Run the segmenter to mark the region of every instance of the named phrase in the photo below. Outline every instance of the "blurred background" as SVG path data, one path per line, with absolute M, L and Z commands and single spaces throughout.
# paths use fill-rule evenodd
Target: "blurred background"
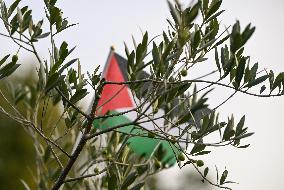
M 131 47 L 132 41 L 131 34 L 138 40 L 141 38 L 141 31 L 148 31 L 151 37 L 161 34 L 162 30 L 167 30 L 166 18 L 170 17 L 166 0 L 145 1 L 130 0 L 116 1 L 118 0 L 90 1 L 82 0 L 80 1 L 58 1 L 69 21 L 79 24 L 57 37 L 58 41 L 66 40 L 73 46 L 77 45 L 74 55 L 80 57 L 83 72 L 92 70 L 98 65 L 103 66 L 106 61 L 110 46 L 114 45 L 117 53 L 124 55 L 124 49 L 123 40 Z M 256 133 L 246 141 L 252 145 L 246 149 L 221 148 L 215 149 L 210 155 L 205 157 L 205 162 L 212 170 L 211 178 L 215 177 L 213 170 L 216 164 L 220 170 L 227 168 L 230 172 L 228 178 L 240 183 L 232 186 L 236 189 L 248 190 L 253 189 L 263 190 L 270 189 L 282 189 L 284 185 L 282 178 L 284 167 L 284 144 L 282 140 L 284 136 L 283 115 L 284 97 L 278 98 L 262 99 L 239 94 L 218 110 L 224 119 L 234 113 L 239 120 L 242 115 L 246 114 L 246 123 L 250 130 Z M 283 39 L 284 25 L 282 21 L 284 17 L 284 1 L 280 0 L 265 1 L 261 0 L 242 0 L 234 1 L 224 0 L 222 7 L 226 12 L 219 18 L 224 27 L 231 25 L 238 19 L 243 26 L 252 23 L 256 28 L 256 32 L 249 42 L 245 53 L 251 56 L 252 63 L 259 62 L 260 68 L 268 68 L 277 72 L 284 71 L 283 51 L 284 37 Z M 28 167 L 32 167 L 33 159 L 32 141 L 21 128 L 0 114 L 0 189 L 21 189 L 17 186 L 20 178 L 29 179 L 30 175 Z M 158 178 L 153 179 L 152 184 L 159 183 L 160 189 L 192 189 L 213 189 L 215 188 L 201 185 L 200 178 L 193 174 L 190 167 L 181 171 L 176 166 L 161 173 Z M 34 57 L 26 52 L 20 51 L 20 60 L 22 64 L 31 65 L 26 69 L 17 70 L 17 76 L 9 80 L 15 84 L 19 82 L 32 82 L 30 71 L 33 67 Z M 17 52 L 17 47 L 8 39 L 1 37 L 0 50 L 1 57 L 7 54 Z M 220 99 L 226 98 L 231 92 L 221 88 L 209 95 L 212 108 L 219 103 Z M 37 19 L 44 18 L 42 1 L 23 1 L 22 5 L 27 4 L 31 6 Z M 42 57 L 48 58 L 48 41 L 45 41 L 37 46 Z M 191 76 L 206 73 L 206 69 L 215 69 L 215 64 L 208 61 L 198 73 L 193 72 Z M 87 108 L 92 96 L 91 95 L 83 101 Z M 0 89 L 5 90 L 6 81 L 0 83 Z M 186 6 L 191 1 L 180 1 Z M 4 32 L 4 27 L 0 24 L 0 32 Z M 183 181 L 178 188 L 177 180 Z M 6 0 L 6 4 L 11 4 L 12 0 Z M 4 100 L 0 99 L 1 105 Z

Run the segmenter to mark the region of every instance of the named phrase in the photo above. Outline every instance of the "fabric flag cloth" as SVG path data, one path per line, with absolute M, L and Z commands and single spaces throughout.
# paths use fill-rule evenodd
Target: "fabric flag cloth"
M 164 154 L 162 161 L 164 164 L 173 165 L 176 161 L 176 157 L 171 145 L 165 140 L 156 139 L 147 137 L 147 131 L 132 125 L 129 125 L 118 129 L 121 133 L 126 134 L 132 134 L 131 138 L 128 140 L 129 146 L 132 151 L 138 155 L 147 158 L 145 159 L 152 157 L 156 151 L 162 151 Z M 127 85 L 108 84 L 104 86 L 98 105 L 97 114 L 101 115 L 118 113 L 122 111 L 126 111 L 135 108 L 134 98 L 128 86 Z M 115 82 L 123 82 L 128 81 L 127 72 L 127 60 L 122 57 L 116 53 L 112 48 L 103 72 L 101 76 L 108 81 Z M 133 114 L 124 114 L 119 116 L 115 116 L 101 121 L 95 119 L 94 126 L 103 129 L 110 128 L 119 125 L 129 123 L 136 118 L 137 114 L 131 113 Z M 151 125 L 150 122 L 147 124 Z

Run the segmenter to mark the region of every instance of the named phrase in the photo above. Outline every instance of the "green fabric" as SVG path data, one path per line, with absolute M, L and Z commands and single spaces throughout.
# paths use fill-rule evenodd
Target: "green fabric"
M 135 136 L 133 137 L 132 137 L 128 140 L 129 146 L 133 152 L 140 156 L 144 156 L 147 158 L 151 157 L 154 151 L 157 151 L 157 147 L 160 143 L 162 147 L 163 152 L 165 150 L 165 154 L 162 160 L 162 162 L 172 165 L 176 163 L 176 161 L 173 149 L 170 145 L 170 143 L 164 140 L 155 139 L 146 137 Z M 110 128 L 118 125 L 130 123 L 131 121 L 126 117 L 122 115 L 120 116 L 116 116 L 103 120 L 95 120 L 94 123 L 94 127 L 102 129 Z M 147 131 L 140 129 L 134 128 L 134 126 L 133 125 L 129 125 L 118 129 L 118 131 L 129 134 L 129 133 L 135 135 L 142 135 L 147 136 Z M 119 112 L 113 111 L 112 111 L 108 113 L 110 114 L 114 114 Z M 176 149 L 175 152 L 177 152 Z

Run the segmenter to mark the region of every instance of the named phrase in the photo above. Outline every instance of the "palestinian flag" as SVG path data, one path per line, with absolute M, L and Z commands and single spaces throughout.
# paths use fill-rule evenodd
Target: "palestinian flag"
M 123 133 L 132 134 L 134 135 L 128 140 L 129 146 L 132 151 L 138 155 L 143 156 L 147 158 L 151 157 L 156 151 L 162 151 L 164 154 L 162 161 L 167 164 L 172 165 L 176 162 L 175 155 L 169 142 L 163 140 L 151 138 L 147 137 L 148 131 L 129 125 L 117 130 Z M 128 85 L 107 84 L 105 85 L 98 103 L 98 108 L 97 114 L 99 115 L 112 114 L 130 110 L 136 107 L 134 100 L 135 100 L 128 86 Z M 102 75 L 107 81 L 116 82 L 123 82 L 128 81 L 127 72 L 127 60 L 115 53 L 112 48 L 109 56 Z M 100 127 L 100 129 L 104 129 L 116 126 L 121 124 L 128 123 L 134 120 L 137 116 L 137 112 L 131 112 L 118 116 L 112 117 L 102 121 L 98 125 L 97 121 L 93 124 Z M 143 124 L 143 127 L 150 129 L 155 127 L 150 122 Z M 148 76 L 147 72 L 142 75 Z

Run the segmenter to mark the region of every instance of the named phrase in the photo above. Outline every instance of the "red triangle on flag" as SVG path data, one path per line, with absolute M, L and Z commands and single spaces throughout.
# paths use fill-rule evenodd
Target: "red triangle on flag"
M 105 85 L 102 92 L 101 97 L 98 103 L 98 107 L 100 107 L 99 111 L 98 112 L 99 115 L 104 115 L 108 111 L 114 110 L 122 108 L 129 108 L 134 107 L 132 101 L 131 97 L 128 90 L 128 86 L 126 85 L 108 84 L 106 85 Z M 122 72 L 119 67 L 118 62 L 113 52 L 111 52 L 110 58 L 105 68 L 106 68 L 103 74 L 103 76 L 107 81 L 116 82 L 125 82 Z

